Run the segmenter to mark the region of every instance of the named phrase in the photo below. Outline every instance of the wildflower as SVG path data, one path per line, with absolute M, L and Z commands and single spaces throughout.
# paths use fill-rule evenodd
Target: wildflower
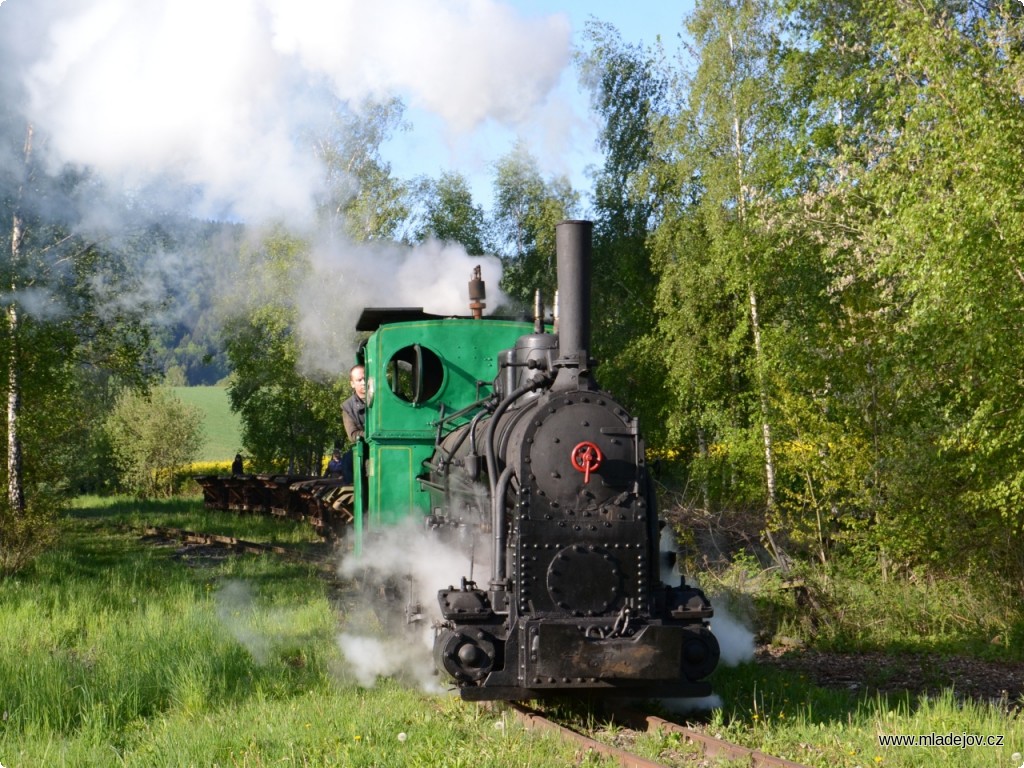
M 397 738 L 400 742 L 405 742 L 408 738 L 406 733 L 405 732 L 402 732 L 398 733 Z
M 361 735 L 355 735 L 354 738 L 355 741 L 359 741 L 362 739 Z

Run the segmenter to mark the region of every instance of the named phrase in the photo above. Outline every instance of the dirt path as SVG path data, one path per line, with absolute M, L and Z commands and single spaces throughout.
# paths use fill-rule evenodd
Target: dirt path
M 854 653 L 834 653 L 803 649 L 796 650 L 761 647 L 756 654 L 757 662 L 804 674 L 820 686 L 891 693 L 907 691 L 917 694 L 924 693 L 934 694 L 951 686 L 958 697 L 995 703 L 1004 702 L 1014 708 L 1024 708 L 1024 663 L 983 661 L 978 659 L 934 654 L 908 655 L 894 655 L 877 652 Z

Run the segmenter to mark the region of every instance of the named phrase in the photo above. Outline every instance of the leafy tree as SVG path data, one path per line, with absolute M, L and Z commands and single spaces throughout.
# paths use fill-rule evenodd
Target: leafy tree
M 483 209 L 473 203 L 472 192 L 465 177 L 457 173 L 443 173 L 438 180 L 422 180 L 418 193 L 423 202 L 422 222 L 414 233 L 415 241 L 422 241 L 432 237 L 441 241 L 458 243 L 464 246 L 469 255 L 482 255 L 486 250 L 486 218 Z
M 663 443 L 665 436 L 661 411 L 666 407 L 665 392 L 650 385 L 665 379 L 664 363 L 650 336 L 655 324 L 654 293 L 656 282 L 648 239 L 652 227 L 656 224 L 666 192 L 650 169 L 657 158 L 656 131 L 670 109 L 667 99 L 669 80 L 660 49 L 625 44 L 613 26 L 591 21 L 585 31 L 590 47 L 577 61 L 591 92 L 591 104 L 603 122 L 598 142 L 604 153 L 604 164 L 595 174 L 593 325 L 593 353 L 600 362 L 600 381 L 638 411 L 648 436 Z
M 149 334 L 145 303 L 127 298 L 137 296 L 137 277 L 120 242 L 83 225 L 83 212 L 97 199 L 108 199 L 112 216 L 129 214 L 131 210 L 114 199 L 86 171 L 68 167 L 50 174 L 41 162 L 37 147 L 45 139 L 19 119 L 16 107 L 0 123 L 0 156 L 6 160 L 0 168 L 0 220 L 10 225 L 6 232 L 10 258 L 0 261 L 4 313 L 0 325 L 0 368 L 6 403 L 5 479 L 7 488 L 0 539 L 8 567 L 21 567 L 49 534 L 61 496 L 76 486 L 76 474 L 84 469 L 83 458 L 89 455 L 98 415 L 102 416 L 112 376 L 125 385 L 142 385 L 149 373 L 147 350 Z
M 539 288 L 546 301 L 552 301 L 557 284 L 555 244 L 555 225 L 573 216 L 578 206 L 579 197 L 565 177 L 545 181 L 534 158 L 521 142 L 496 164 L 494 209 L 492 214 L 494 238 L 504 266 L 502 288 L 510 297 L 527 306 L 532 306 L 535 292 Z
M 184 404 L 167 389 L 155 388 L 146 394 L 127 390 L 119 394 L 114 407 L 104 424 L 114 458 L 119 469 L 122 484 L 141 497 L 171 496 L 175 491 L 175 473 L 194 460 L 203 443 L 202 417 L 197 408 Z
M 396 98 L 382 102 L 368 101 L 355 110 L 340 107 L 332 132 L 316 138 L 315 150 L 324 167 L 328 193 L 321 205 L 321 212 L 325 221 L 339 223 L 345 234 L 356 242 L 396 238 L 402 225 L 408 218 L 407 187 L 392 176 L 390 164 L 381 157 L 380 148 L 393 132 L 404 128 L 403 118 L 404 104 Z
M 343 399 L 341 378 L 322 381 L 303 375 L 298 364 L 301 354 L 300 342 L 294 332 L 298 316 L 291 301 L 298 278 L 308 266 L 304 242 L 279 231 L 266 240 L 260 250 L 242 255 L 248 264 L 247 274 L 253 277 L 251 293 L 257 304 L 228 322 L 226 337 L 227 352 L 234 372 L 228 390 L 232 409 L 241 415 L 244 445 L 258 471 L 286 470 L 290 473 L 319 475 L 324 455 L 342 432 L 340 403 Z M 271 295 L 267 295 L 258 281 L 265 277 L 274 287 Z
M 834 116 L 830 126 L 817 125 L 810 148 L 822 171 L 822 183 L 807 200 L 807 215 L 800 223 L 827 244 L 824 253 L 834 273 L 835 296 L 850 317 L 846 350 L 870 349 L 859 385 L 848 390 L 848 401 L 863 403 L 862 418 L 850 421 L 874 450 L 871 542 L 897 563 L 959 562 L 969 554 L 1021 571 L 1022 443 L 1021 384 L 1014 349 L 1019 346 L 1022 285 L 1020 261 L 1024 224 L 1019 183 L 1023 153 L 1020 109 L 1021 39 L 1019 7 L 992 3 L 920 2 L 802 2 L 794 3 L 794 52 L 817 77 L 808 89 L 812 114 Z
M 225 345 L 233 372 L 228 390 L 233 410 L 241 416 L 244 444 L 258 471 L 274 470 L 319 475 L 325 454 L 343 434 L 340 409 L 347 377 L 317 377 L 304 373 L 301 364 L 303 349 L 297 330 L 299 317 L 296 305 L 299 282 L 310 270 L 311 241 L 281 226 L 265 235 L 254 247 L 243 248 L 239 259 L 247 303 L 243 306 L 225 308 Z M 392 177 L 390 166 L 380 157 L 381 144 L 402 125 L 403 105 L 397 99 L 384 102 L 368 102 L 356 110 L 340 109 L 332 131 L 315 139 L 315 151 L 323 163 L 327 192 L 320 208 L 323 240 L 337 242 L 338 234 L 358 242 L 396 239 L 408 219 L 407 187 Z

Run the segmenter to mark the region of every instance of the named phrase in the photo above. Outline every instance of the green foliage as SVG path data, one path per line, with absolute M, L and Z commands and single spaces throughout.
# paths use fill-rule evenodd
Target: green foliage
M 689 60 L 678 67 L 659 50 L 625 45 L 611 27 L 592 23 L 581 61 L 601 117 L 606 163 L 595 178 L 598 276 L 595 333 L 603 383 L 636 407 L 651 442 L 688 456 L 685 478 L 690 501 L 708 509 L 757 513 L 790 556 L 827 562 L 838 554 L 853 554 L 891 573 L 996 561 L 1001 572 L 1023 575 L 1020 543 L 1024 534 L 1024 396 L 1017 357 L 1024 313 L 1024 202 L 1018 181 L 1024 174 L 1019 13 L 994 4 L 820 0 L 702 0 L 687 21 Z
M 482 255 L 486 249 L 486 219 L 483 209 L 473 203 L 471 191 L 466 178 L 456 173 L 443 173 L 438 180 L 422 180 L 418 194 L 424 207 L 422 224 L 415 230 L 414 239 L 419 242 L 431 237 L 441 241 L 458 243 L 464 246 L 469 255 Z
M 328 192 L 321 206 L 321 215 L 325 221 L 338 223 L 347 236 L 356 242 L 394 238 L 409 214 L 406 186 L 391 175 L 390 165 L 381 156 L 380 147 L 395 131 L 404 128 L 403 118 L 404 106 L 398 98 L 382 101 L 368 100 L 356 109 L 341 107 L 330 132 L 316 138 L 315 151 L 324 167 Z
M 250 267 L 247 272 L 251 277 L 250 292 L 255 301 L 227 323 L 225 334 L 228 355 L 234 372 L 228 390 L 232 410 L 238 414 L 242 424 L 242 441 L 253 472 L 286 471 L 292 473 L 320 475 L 327 452 L 344 433 L 340 405 L 346 395 L 347 377 L 315 378 L 303 373 L 299 363 L 302 354 L 301 341 L 296 334 L 297 312 L 293 304 L 296 283 L 308 266 L 307 243 L 278 231 L 267 237 L 260 247 L 245 255 Z M 269 291 L 259 280 L 269 281 Z
M 58 515 L 62 508 L 60 499 L 48 494 L 33 494 L 24 511 L 16 513 L 5 500 L 0 501 L 0 575 L 7 576 L 20 572 L 27 567 L 42 553 L 58 540 L 59 532 Z
M 666 380 L 665 362 L 651 348 L 657 343 L 648 338 L 656 321 L 653 305 L 656 282 L 648 240 L 651 228 L 658 219 L 668 188 L 662 188 L 650 170 L 656 159 L 655 135 L 666 114 L 667 77 L 662 66 L 661 52 L 624 44 L 615 29 L 593 21 L 585 30 L 592 47 L 577 60 L 591 93 L 591 102 L 603 122 L 598 140 L 606 156 L 594 179 L 595 212 L 593 310 L 593 355 L 600 361 L 599 380 L 638 413 L 648 433 L 664 441 L 661 412 L 670 394 L 651 385 Z
M 995 5 L 980 7 L 945 3 L 792 2 L 794 96 L 806 106 L 796 127 L 810 140 L 803 151 L 820 172 L 791 218 L 793 231 L 822 243 L 822 259 L 830 274 L 828 292 L 838 320 L 828 334 L 815 336 L 831 371 L 818 377 L 818 392 L 829 392 L 826 420 L 859 443 L 859 478 L 846 486 L 842 508 L 855 499 L 864 520 L 859 542 L 886 553 L 895 567 L 999 560 L 1001 567 L 1020 574 L 1021 497 L 1021 384 L 1013 349 L 1019 342 L 1023 295 L 1016 255 L 1024 242 L 1024 212 L 1018 184 L 1024 158 L 1019 103 L 1019 21 Z
M 27 138 L 46 142 L 17 118 L 18 110 L 11 108 L 0 122 L 0 153 L 7 159 L 0 174 L 0 221 L 10 257 L 0 260 L 0 281 L 5 287 L 0 324 L 0 370 L 5 402 L 13 391 L 21 407 L 8 412 L 2 451 L 6 460 L 10 451 L 22 459 L 8 477 L 9 461 L 3 461 L 5 485 L 40 514 L 57 498 L 80 485 L 102 483 L 98 428 L 110 403 L 109 382 L 112 376 L 128 385 L 141 385 L 149 376 L 150 311 L 155 308 L 134 265 L 147 240 L 139 235 L 144 228 L 137 211 L 108 192 L 86 169 L 66 167 L 54 170 L 46 165 Z M 105 199 L 109 217 L 127 223 L 117 239 L 97 230 L 97 221 L 82 222 L 97 199 Z
M 510 297 L 526 306 L 532 307 L 535 290 L 540 289 L 546 302 L 552 302 L 557 282 L 555 251 L 555 226 L 561 221 L 571 217 L 578 203 L 578 195 L 564 177 L 545 181 L 534 158 L 523 144 L 518 144 L 515 149 L 500 160 L 496 166 L 493 229 L 504 268 L 501 287 Z
M 156 388 L 148 393 L 125 391 L 120 394 L 105 424 L 112 451 L 121 473 L 121 481 L 124 486 L 141 497 L 168 496 L 175 492 L 174 476 L 177 468 L 190 462 L 195 458 L 203 442 L 202 421 L 198 409 L 185 405 L 168 389 Z

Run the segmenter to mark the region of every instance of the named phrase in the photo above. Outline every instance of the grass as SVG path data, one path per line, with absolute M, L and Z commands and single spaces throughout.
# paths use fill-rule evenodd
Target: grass
M 572 751 L 551 739 L 538 739 L 515 726 L 496 728 L 502 717 L 446 695 L 428 695 L 385 680 L 372 689 L 355 685 L 340 653 L 336 638 L 347 617 L 315 567 L 267 556 L 245 555 L 185 561 L 175 556 L 175 548 L 148 545 L 122 526 L 137 521 L 165 524 L 193 513 L 191 502 L 138 505 L 119 501 L 85 500 L 66 521 L 61 544 L 21 575 L 0 581 L 0 763 L 9 766 L 267 766 L 271 765 L 474 766 L 566 765 L 572 762 Z
M 206 440 L 197 461 L 229 461 L 241 448 L 241 424 L 239 416 L 230 410 L 227 388 L 214 386 L 192 386 L 190 387 L 170 387 L 171 392 L 184 403 L 197 407 L 202 414 Z
M 688 720 L 690 725 L 710 735 L 804 765 L 822 768 L 917 768 L 922 765 L 988 768 L 995 766 L 1018 768 L 1023 760 L 1012 756 L 1024 751 L 1024 719 L 1006 708 L 1005 703 L 961 701 L 949 690 L 937 696 L 883 695 L 817 687 L 803 677 L 751 662 L 734 667 L 720 667 L 711 678 L 720 704 L 717 708 L 683 715 L 664 710 L 663 717 L 680 722 Z M 557 712 L 575 719 L 576 727 L 607 743 L 611 743 L 670 766 L 693 766 L 699 762 L 700 750 L 677 735 L 658 731 L 631 735 L 588 709 L 556 707 Z M 1002 737 L 1002 746 L 881 746 L 879 736 L 904 735 L 990 735 Z M 748 764 L 723 761 L 712 765 Z
M 501 711 L 415 690 L 391 679 L 370 687 L 359 685 L 339 650 L 339 635 L 354 618 L 349 599 L 314 566 L 256 554 L 184 559 L 171 547 L 142 542 L 131 525 L 172 525 L 257 539 L 308 543 L 308 530 L 285 521 L 207 514 L 195 497 L 143 504 L 125 499 L 82 498 L 66 520 L 61 543 L 21 575 L 0 580 L 0 763 L 9 766 L 549 766 L 610 764 L 547 737 L 527 732 Z M 1015 768 L 1013 753 L 1024 752 L 1024 721 L 999 702 L 962 702 L 949 690 L 937 696 L 885 696 L 817 687 L 801 676 L 751 663 L 717 670 L 712 681 L 721 704 L 699 720 L 711 734 L 811 766 L 1005 766 Z M 879 734 L 1002 734 L 1003 747 L 880 747 Z M 694 766 L 693 752 L 675 736 L 655 733 L 637 736 L 627 746 L 669 765 Z M 598 738 L 619 742 L 631 736 L 599 716 L 586 715 L 579 724 Z M 872 596 L 894 611 L 900 605 L 874 591 Z M 946 590 L 934 589 L 937 602 L 945 600 Z
M 83 521 L 92 520 L 100 531 L 116 526 L 139 529 L 150 526 L 169 527 L 235 537 L 259 543 L 275 543 L 285 545 L 317 544 L 322 540 L 308 523 L 262 515 L 240 515 L 235 512 L 208 510 L 204 507 L 200 494 L 167 499 L 151 500 L 141 503 L 129 497 L 110 497 L 84 496 L 77 499 L 73 510 L 74 520 Z
M 935 697 L 904 694 L 887 696 L 816 687 L 803 678 L 751 663 L 718 671 L 714 678 L 715 691 L 727 704 L 713 713 L 707 728 L 727 739 L 811 766 L 892 766 L 899 768 L 924 765 L 976 766 L 1011 765 L 1011 755 L 1024 749 L 1024 721 L 999 702 L 981 703 L 959 701 L 950 689 Z M 878 736 L 900 734 L 934 734 L 990 734 L 1003 736 L 1003 747 L 880 747 Z
M 958 655 L 1002 661 L 1024 661 L 1024 608 L 1018 600 L 1006 600 L 1007 594 L 1016 594 L 1021 586 L 998 580 L 996 575 L 966 570 L 946 576 L 912 574 L 908 577 L 883 579 L 875 570 L 850 564 L 833 564 L 829 569 L 806 567 L 786 581 L 775 571 L 765 570 L 742 561 L 715 575 L 703 574 L 704 587 L 710 595 L 721 596 L 752 618 L 766 640 L 788 638 L 818 649 L 856 652 L 873 651 Z

